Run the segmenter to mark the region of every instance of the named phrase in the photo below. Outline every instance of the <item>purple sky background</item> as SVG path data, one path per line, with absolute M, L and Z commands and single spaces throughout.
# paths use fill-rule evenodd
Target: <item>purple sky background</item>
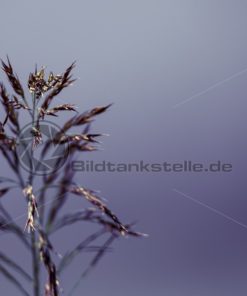
M 0 56 L 4 58 L 8 54 L 20 77 L 23 81 L 36 64 L 61 73 L 67 65 L 76 60 L 75 76 L 81 78 L 61 95 L 61 99 L 77 104 L 80 110 L 86 110 L 97 105 L 114 103 L 111 109 L 94 123 L 94 131 L 109 133 L 110 137 L 102 138 L 104 150 L 82 157 L 88 160 L 124 162 L 176 162 L 186 160 L 205 163 L 220 161 L 233 164 L 233 172 L 226 173 L 78 173 L 77 180 L 90 188 L 99 189 L 114 210 L 126 222 L 138 221 L 136 229 L 149 234 L 149 239 L 121 239 L 114 246 L 114 251 L 106 256 L 99 265 L 81 285 L 76 295 L 159 296 L 230 296 L 234 295 L 245 296 L 247 292 L 247 201 L 246 162 L 247 144 L 246 136 L 247 84 L 247 17 L 247 2 L 238 0 L 196 1 L 169 0 L 82 1 L 9 1 L 1 0 Z M 0 236 L 1 249 L 14 253 L 24 266 L 28 265 L 29 259 L 13 238 Z M 16 216 L 25 213 L 25 205 L 19 196 L 13 196 L 6 203 Z M 66 232 L 66 242 L 78 242 L 78 237 L 84 238 L 84 229 L 80 226 Z M 68 285 L 72 284 L 76 274 L 86 263 L 86 257 L 81 257 L 67 275 Z M 0 285 L 3 295 L 17 296 L 18 292 L 0 275 Z M 66 249 L 63 235 L 55 238 L 61 245 L 61 252 Z M 80 203 L 72 202 L 70 209 L 75 211 Z M 1 173 L 8 175 L 7 167 L 2 164 Z M 17 222 L 25 224 L 25 216 Z

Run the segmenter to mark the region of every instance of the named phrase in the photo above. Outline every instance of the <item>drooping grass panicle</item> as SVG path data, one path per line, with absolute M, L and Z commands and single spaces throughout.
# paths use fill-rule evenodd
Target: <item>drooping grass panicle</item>
M 6 75 L 12 87 L 16 94 L 20 96 L 24 99 L 25 97 L 23 88 L 18 77 L 14 72 L 12 66 L 8 57 L 7 58 L 7 62 L 5 62 L 2 60 L 1 59 L 2 67 L 2 68 Z
M 12 96 L 8 94 L 5 86 L 0 81 L 0 100 L 3 107 L 4 115 L 0 122 L 0 151 L 11 169 L 14 178 L 0 177 L 0 196 L 1 200 L 7 196 L 12 188 L 19 189 L 27 208 L 27 218 L 25 227 L 19 225 L 0 202 L 0 230 L 2 234 L 9 233 L 14 234 L 23 244 L 32 256 L 32 276 L 27 272 L 11 258 L 0 252 L 0 273 L 12 283 L 22 295 L 31 295 L 24 288 L 21 282 L 17 280 L 14 273 L 17 273 L 28 281 L 32 281 L 33 289 L 33 296 L 56 296 L 61 295 L 61 287 L 66 285 L 59 282 L 59 277 L 77 256 L 85 252 L 96 253 L 88 267 L 83 268 L 83 272 L 73 288 L 71 294 L 77 288 L 81 280 L 92 268 L 96 266 L 105 253 L 110 250 L 111 244 L 118 238 L 125 236 L 142 237 L 146 235 L 132 230 L 132 225 L 123 223 L 118 217 L 94 191 L 78 185 L 75 181 L 75 171 L 71 169 L 72 161 L 82 152 L 97 150 L 99 142 L 98 138 L 105 134 L 90 132 L 91 124 L 97 116 L 104 113 L 110 108 L 111 104 L 105 106 L 93 108 L 85 112 L 80 113 L 72 101 L 52 106 L 55 99 L 61 92 L 75 81 L 72 75 L 75 63 L 71 64 L 62 74 L 55 74 L 51 71 L 47 76 L 45 66 L 38 70 L 37 65 L 33 73 L 29 74 L 27 85 L 30 95 L 30 100 L 26 97 L 23 87 L 10 62 L 9 57 L 6 62 L 2 61 L 2 68 L 14 92 Z M 72 225 L 83 222 L 91 223 L 100 228 L 96 232 L 82 239 L 72 250 L 68 250 L 62 257 L 55 249 L 50 238 L 56 232 Z M 63 145 L 68 145 L 67 161 L 60 170 L 45 172 L 39 180 L 41 187 L 36 189 L 36 173 L 42 161 L 49 157 L 48 152 L 54 147 L 59 147 Z M 31 149 L 28 155 L 29 165 L 29 175 L 23 174 L 20 163 L 20 158 L 18 153 L 19 137 L 23 127 L 19 114 L 26 114 L 31 115 Z M 41 127 L 47 116 L 57 117 L 64 110 L 73 116 L 62 124 L 60 129 L 49 140 L 44 140 Z M 82 201 L 80 210 L 74 213 L 60 214 L 74 194 L 91 203 L 92 208 L 85 208 Z M 40 275 L 42 265 L 46 271 L 48 279 L 44 287 L 39 286 L 41 282 Z M 32 161 L 38 147 L 41 147 L 40 160 L 39 164 L 34 166 Z M 56 169 L 63 163 L 63 158 L 57 157 L 52 163 Z M 96 245 L 97 240 L 104 236 L 108 236 L 103 245 Z M 23 148 L 28 149 L 28 142 Z M 79 133 L 77 128 L 84 129 Z M 81 235 L 85 234 L 81 230 Z
M 119 228 L 119 229 L 123 236 L 124 235 L 126 234 L 127 230 L 120 220 L 119 219 L 105 204 L 101 199 L 90 190 L 84 188 L 79 186 L 73 186 L 68 190 L 74 194 L 81 196 L 82 196 L 87 200 L 93 205 L 95 206 L 108 216 Z

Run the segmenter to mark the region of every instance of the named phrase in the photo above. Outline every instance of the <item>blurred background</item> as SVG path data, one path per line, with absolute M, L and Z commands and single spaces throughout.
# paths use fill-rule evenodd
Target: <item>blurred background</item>
M 36 64 L 60 74 L 72 61 L 77 60 L 77 66 L 74 72 L 78 81 L 61 95 L 61 99 L 78 105 L 80 111 L 87 110 L 97 105 L 114 104 L 109 111 L 95 121 L 93 131 L 111 134 L 103 140 L 102 151 L 81 155 L 81 160 L 124 162 L 137 162 L 141 160 L 152 163 L 191 161 L 206 163 L 220 161 L 233 164 L 233 172 L 173 173 L 162 172 L 156 173 L 78 173 L 77 180 L 90 188 L 100 190 L 112 209 L 127 223 L 137 221 L 135 229 L 150 234 L 148 239 L 120 239 L 114 246 L 114 250 L 106 255 L 98 266 L 83 282 L 75 295 L 159 296 L 163 295 L 176 296 L 244 296 L 247 292 L 247 237 L 246 162 L 247 55 L 246 20 L 247 2 L 239 0 L 186 0 L 176 0 L 74 1 L 54 0 L 32 1 L 2 0 L 0 24 L 0 55 L 3 59 L 8 54 L 21 80 L 25 81 Z M 58 251 L 62 253 L 73 243 L 78 243 L 91 229 L 84 230 L 81 224 L 55 238 Z M 29 265 L 30 259 L 12 237 L 0 235 L 1 251 L 8 250 L 24 267 Z M 78 259 L 63 279 L 65 291 L 73 285 L 79 271 L 87 265 L 87 255 Z M 15 217 L 22 215 L 26 210 L 24 201 L 17 193 L 9 195 L 7 205 Z M 20 294 L 0 275 L 1 294 L 14 296 Z M 79 203 L 71 202 L 69 210 L 77 210 Z M 26 215 L 17 220 L 21 227 L 25 224 Z M 7 167 L 1 165 L 2 174 L 8 175 Z

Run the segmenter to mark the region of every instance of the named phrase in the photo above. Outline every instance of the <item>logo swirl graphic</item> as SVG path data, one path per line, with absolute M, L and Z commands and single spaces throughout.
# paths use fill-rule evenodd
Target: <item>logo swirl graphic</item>
M 27 124 L 21 131 L 18 138 L 17 151 L 20 163 L 23 169 L 30 173 L 37 175 L 43 175 L 50 174 L 57 171 L 59 169 L 64 165 L 67 159 L 69 152 L 69 145 L 66 143 L 58 143 L 56 144 L 52 143 L 56 134 L 60 132 L 60 128 L 55 124 L 51 122 L 47 121 L 41 121 L 39 128 L 40 135 L 42 138 L 41 143 L 37 147 L 33 148 L 33 141 L 34 137 L 32 124 Z M 44 156 L 42 156 L 42 151 L 46 145 L 46 144 L 52 142 Z

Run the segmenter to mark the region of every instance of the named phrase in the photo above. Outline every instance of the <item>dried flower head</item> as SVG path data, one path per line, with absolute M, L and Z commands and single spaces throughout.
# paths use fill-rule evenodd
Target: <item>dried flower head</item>
M 41 142 L 42 144 L 42 135 L 40 131 L 39 126 L 33 126 L 31 132 L 33 135 L 33 141 L 32 145 L 33 149 L 37 147 Z
M 62 76 L 60 75 L 56 75 L 54 76 L 52 72 L 49 75 L 47 81 L 45 78 L 45 68 L 41 68 L 40 72 L 36 69 L 34 73 L 30 73 L 29 77 L 28 84 L 29 91 L 33 94 L 35 94 L 35 98 L 38 99 L 45 93 L 55 87 L 60 83 L 61 83 Z
M 6 63 L 2 60 L 1 59 L 2 64 L 2 68 L 5 73 L 6 73 L 7 77 L 8 78 L 11 85 L 16 93 L 17 94 L 23 98 L 24 98 L 24 91 L 22 86 L 17 75 L 15 74 L 14 73 L 13 69 L 8 57 L 7 58 L 7 63 Z
M 27 197 L 28 201 L 28 216 L 25 228 L 26 230 L 27 228 L 28 232 L 36 230 L 35 229 L 35 219 L 38 215 L 37 205 L 35 197 L 33 193 L 33 189 L 31 185 L 29 185 L 23 189 L 23 194 Z

